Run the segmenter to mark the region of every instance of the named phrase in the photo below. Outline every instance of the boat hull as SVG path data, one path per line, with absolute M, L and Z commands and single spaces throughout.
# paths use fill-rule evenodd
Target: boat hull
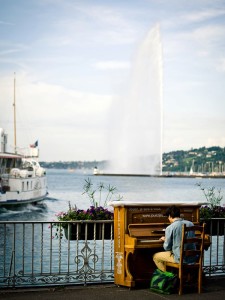
M 13 205 L 31 203 L 35 203 L 44 200 L 48 194 L 47 187 L 47 181 L 45 169 L 40 166 L 38 162 L 32 159 L 23 161 L 26 167 L 27 163 L 29 163 L 29 167 L 25 168 L 12 168 L 7 170 L 7 172 L 2 172 L 0 175 L 0 206 L 6 206 Z M 7 160 L 3 154 L 0 157 L 1 166 L 3 166 L 3 162 Z M 8 161 L 14 159 L 14 155 L 10 157 L 7 157 Z
M 20 198 L 16 192 L 10 192 L 12 193 L 8 193 L 5 195 L 1 195 L 0 198 L 0 206 L 4 206 L 19 205 L 23 204 L 36 203 L 42 201 L 47 198 L 48 192 L 46 192 L 37 197 L 36 197 L 33 195 L 32 194 L 30 198 L 27 194 L 26 198 L 25 195 L 21 195 L 21 197 Z
M 35 203 L 44 200 L 47 196 L 48 195 L 46 183 L 46 177 L 44 176 L 42 177 L 20 178 L 13 178 L 9 179 L 9 189 L 2 189 L 0 193 L 0 206 L 16 205 L 18 204 Z

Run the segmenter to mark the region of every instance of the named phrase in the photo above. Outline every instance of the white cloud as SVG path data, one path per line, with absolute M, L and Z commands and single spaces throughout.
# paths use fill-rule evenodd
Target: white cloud
M 217 65 L 217 70 L 221 72 L 225 72 L 225 58 L 221 58 L 223 59 L 220 59 Z
M 209 56 L 209 52 L 205 50 L 199 50 L 201 51 L 197 51 L 197 55 L 200 57 L 208 57 Z
M 23 51 L 28 49 L 29 47 L 27 45 L 21 44 L 12 44 L 1 41 L 0 44 L 0 57 L 2 56 L 6 56 L 6 55 L 15 53 L 19 52 L 23 52 Z
M 183 21 L 184 22 L 191 22 L 191 23 L 208 21 L 209 20 L 220 17 L 225 15 L 225 9 L 202 9 L 204 10 L 199 10 L 191 13 L 187 13 L 187 14 L 182 16 L 181 18 Z
M 124 69 L 128 69 L 130 68 L 130 64 L 129 62 L 113 61 L 100 61 L 102 62 L 98 62 L 93 65 L 95 67 L 98 69 L 103 70 L 113 70 Z
M 63 15 L 51 24 L 53 30 L 50 38 L 48 31 L 44 40 L 48 45 L 53 43 L 57 46 L 70 45 L 74 45 L 82 43 L 82 45 L 93 45 L 101 43 L 103 45 L 129 44 L 134 42 L 137 37 L 138 29 L 134 24 L 133 21 L 126 17 L 126 12 L 119 5 L 115 6 L 105 4 L 94 4 L 90 3 L 88 4 L 81 2 L 80 3 L 67 1 L 59 1 L 61 9 L 66 11 L 65 18 Z M 55 36 L 54 32 L 58 32 Z
M 202 26 L 194 30 L 193 30 L 192 34 L 195 39 L 198 40 L 204 41 L 208 41 L 208 44 L 210 41 L 214 41 L 225 37 L 225 29 L 223 25 L 204 25 L 206 26 Z
M 65 88 L 61 86 L 32 81 L 24 74 L 18 74 L 16 80 L 16 92 L 18 135 L 22 147 L 31 143 L 38 137 L 43 141 L 42 153 L 47 152 L 48 144 L 44 144 L 47 140 L 51 143 L 60 148 L 61 140 L 66 138 L 69 134 L 76 137 L 76 144 L 82 144 L 89 139 L 92 141 L 99 133 L 101 137 L 105 127 L 105 118 L 107 118 L 112 99 L 109 95 L 100 95 L 82 92 Z M 9 144 L 12 145 L 12 121 L 13 115 L 12 106 L 13 86 L 12 79 L 9 81 L 9 78 L 1 78 L 2 83 L 11 82 L 12 86 L 8 84 L 3 91 L 2 99 L 8 99 L 11 101 L 0 101 L 0 111 L 6 112 L 2 118 L 3 124 L 8 124 L 5 128 L 9 134 Z
M 164 133 L 164 146 L 163 151 L 168 152 L 174 150 L 174 149 L 179 150 L 191 149 L 192 147 L 196 148 L 204 146 L 206 147 L 215 146 L 219 146 L 224 147 L 225 143 L 225 137 L 224 139 L 223 129 L 225 125 L 225 117 L 218 117 L 217 120 L 209 116 L 211 114 L 205 115 L 198 115 L 194 110 L 192 115 L 183 113 L 182 117 L 175 114 L 172 114 L 166 118 L 165 122 Z M 195 130 L 192 129 L 195 128 Z

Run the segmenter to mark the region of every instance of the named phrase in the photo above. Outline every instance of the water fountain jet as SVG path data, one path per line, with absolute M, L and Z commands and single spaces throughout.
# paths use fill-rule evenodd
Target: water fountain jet
M 133 65 L 129 87 L 125 96 L 121 97 L 114 102 L 116 108 L 112 110 L 112 118 L 110 136 L 109 164 L 107 168 L 104 172 L 112 174 L 135 175 L 160 175 L 162 170 L 162 49 L 159 26 L 157 25 L 150 30 L 138 50 Z

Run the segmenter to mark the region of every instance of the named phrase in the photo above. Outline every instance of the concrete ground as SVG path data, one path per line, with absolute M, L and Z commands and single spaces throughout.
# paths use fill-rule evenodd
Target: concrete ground
M 3 300 L 77 300 L 96 300 L 100 299 L 115 300 L 154 300 L 173 299 L 177 299 L 192 300 L 199 299 L 210 300 L 225 299 L 225 278 L 221 278 L 217 279 L 208 279 L 204 284 L 202 294 L 197 294 L 197 292 L 191 288 L 188 290 L 181 296 L 177 294 L 165 295 L 153 293 L 147 288 L 143 289 L 131 289 L 124 287 L 119 287 L 113 284 L 101 285 L 77 286 L 51 288 L 15 289 L 4 289 L 0 290 L 0 299 Z

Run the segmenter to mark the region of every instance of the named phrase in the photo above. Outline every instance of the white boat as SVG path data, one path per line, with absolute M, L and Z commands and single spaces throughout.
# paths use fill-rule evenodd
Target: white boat
M 21 154 L 15 153 L 10 153 L 6 152 L 7 140 L 7 136 L 2 128 L 0 128 L 0 206 L 13 205 L 19 204 L 34 203 L 45 199 L 48 193 L 47 190 L 47 184 L 46 173 L 45 169 L 41 167 L 38 161 L 38 149 L 36 145 L 32 145 L 27 149 L 26 153 Z
M 13 105 L 14 109 L 14 153 L 7 152 L 7 135 L 1 127 L 0 130 L 0 206 L 16 205 L 18 204 L 35 203 L 44 199 L 45 199 L 48 193 L 47 188 L 46 170 L 41 167 L 38 161 L 39 154 L 38 141 L 31 145 L 26 149 L 19 152 L 16 141 L 16 113 L 15 90 L 15 77 L 14 79 L 14 101 Z

